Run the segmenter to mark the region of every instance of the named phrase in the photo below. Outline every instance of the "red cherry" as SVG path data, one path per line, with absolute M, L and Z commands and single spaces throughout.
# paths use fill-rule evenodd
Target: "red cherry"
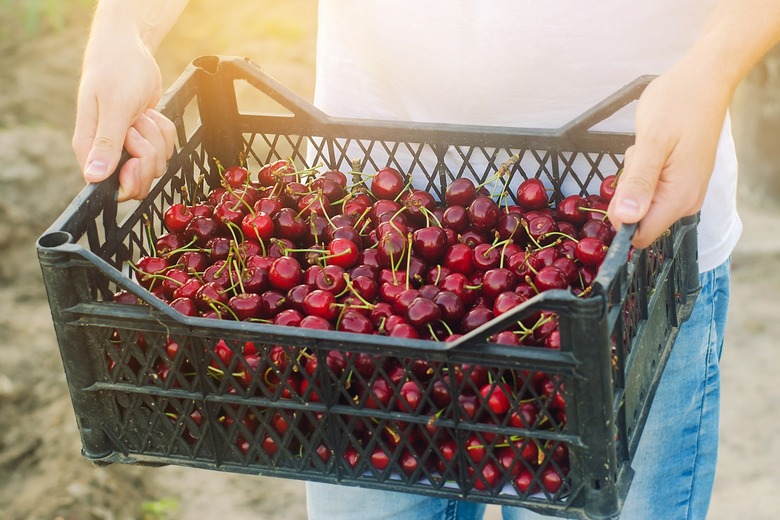
M 170 307 L 176 310 L 182 314 L 186 316 L 198 316 L 198 310 L 196 305 L 193 299 L 189 297 L 177 297 L 169 303 Z
M 400 172 L 390 167 L 386 167 L 377 171 L 371 182 L 371 191 L 376 199 L 382 199 L 393 200 L 399 196 L 404 187 L 404 180 Z
M 434 263 L 441 259 L 445 252 L 448 245 L 448 240 L 446 234 L 442 228 L 433 226 L 417 229 L 413 235 L 413 239 L 412 244 L 414 252 L 427 262 Z
M 547 492 L 554 494 L 558 492 L 561 487 L 563 482 L 563 478 L 561 474 L 556 469 L 552 467 L 547 467 L 542 473 L 541 478 L 542 484 Z
M 299 263 L 295 258 L 291 257 L 282 256 L 273 261 L 268 272 L 268 278 L 270 285 L 274 288 L 285 292 L 289 290 L 294 286 L 300 284 L 303 278 L 303 272 Z
M 498 316 L 515 308 L 525 302 L 527 298 L 513 291 L 505 291 L 496 296 L 493 307 L 494 316 Z
M 474 481 L 474 488 L 478 490 L 494 490 L 501 478 L 501 472 L 493 460 L 488 460 L 477 474 L 473 475 Z M 470 467 L 468 472 L 472 473 L 475 471 Z
M 222 173 L 222 177 L 233 189 L 243 187 L 248 182 L 249 176 L 248 170 L 241 166 L 236 165 L 226 168 Z
M 460 178 L 453 181 L 447 188 L 445 192 L 445 200 L 448 206 L 458 205 L 459 206 L 468 206 L 476 197 L 476 188 L 473 182 L 467 178 Z
M 414 413 L 418 412 L 423 402 L 425 391 L 419 382 L 409 380 L 404 382 L 398 392 L 398 397 L 396 404 L 399 411 L 410 413 Z
M 471 248 L 464 244 L 454 244 L 446 251 L 441 264 L 456 273 L 460 273 L 466 275 L 470 275 L 474 270 L 473 252 Z
M 495 385 L 487 384 L 480 389 L 480 394 L 483 399 L 486 400 L 488 406 L 493 413 L 498 416 L 502 416 L 508 412 L 511 406 L 510 396 L 512 392 L 505 383 L 496 383 Z
M 456 293 L 446 290 L 441 290 L 433 299 L 434 303 L 439 307 L 441 314 L 441 319 L 451 325 L 459 324 L 466 311 L 463 301 Z
M 578 260 L 584 265 L 592 267 L 597 267 L 601 265 L 609 248 L 601 240 L 591 237 L 584 237 L 577 243 L 576 254 Z
M 390 457 L 386 451 L 380 446 L 376 446 L 372 452 L 370 456 L 370 461 L 373 466 L 380 470 L 385 470 L 389 466 L 390 462 Z
M 488 197 L 477 197 L 468 207 L 467 211 L 473 227 L 480 231 L 486 231 L 494 229 L 498 223 L 500 215 L 500 209 L 494 200 Z
M 374 331 L 374 327 L 369 318 L 358 312 L 348 309 L 343 314 L 339 320 L 337 330 L 347 332 L 366 334 L 372 334 Z
M 524 232 L 522 215 L 515 213 L 503 213 L 500 217 L 495 229 L 498 235 L 499 240 L 503 241 L 511 239 L 516 243 L 521 245 L 526 243 L 526 233 Z
M 541 292 L 553 289 L 564 289 L 568 287 L 569 283 L 566 275 L 557 267 L 550 265 L 551 266 L 546 266 L 539 270 L 533 280 L 533 284 L 539 292 Z
M 318 289 L 332 292 L 334 295 L 339 294 L 347 288 L 347 284 L 345 276 L 345 272 L 343 268 L 337 265 L 329 265 L 319 270 L 315 278 L 314 286 Z
M 512 482 L 521 495 L 524 495 L 528 493 L 532 493 L 535 491 L 533 474 L 526 468 L 522 468 Z
M 244 233 L 244 237 L 253 239 L 262 242 L 267 240 L 274 236 L 274 221 L 268 213 L 258 212 L 254 214 L 247 213 L 241 221 L 241 229 Z
M 406 318 L 410 324 L 416 327 L 423 327 L 438 321 L 441 317 L 441 311 L 438 305 L 431 300 L 426 298 L 418 297 L 413 300 L 409 305 L 406 311 Z
M 488 322 L 489 321 L 494 318 L 493 311 L 486 307 L 479 306 L 473 308 L 467 312 L 463 319 L 462 326 L 464 332 L 469 332 Z
M 468 212 L 464 206 L 456 205 L 451 205 L 445 210 L 441 221 L 442 225 L 453 230 L 457 233 L 464 233 L 470 226 L 470 222 Z
M 168 207 L 164 212 L 163 219 L 165 227 L 172 233 L 182 233 L 189 222 L 195 215 L 189 207 L 183 203 L 176 203 Z
M 359 255 L 359 250 L 353 241 L 345 238 L 334 238 L 328 245 L 328 252 L 327 263 L 339 266 L 345 269 L 348 269 L 357 263 Z
M 335 296 L 331 292 L 317 289 L 307 295 L 303 300 L 302 304 L 304 312 L 307 316 L 318 316 L 329 321 L 334 319 L 338 313 L 338 309 Z
M 556 207 L 558 218 L 563 221 L 568 222 L 576 226 L 580 226 L 586 222 L 589 218 L 587 212 L 582 210 L 583 207 L 587 207 L 586 201 L 581 197 L 577 195 L 572 195 L 563 199 Z
M 617 183 L 617 176 L 613 174 L 605 177 L 600 184 L 599 191 L 599 195 L 600 199 L 604 202 L 610 202 L 614 195 Z
M 527 211 L 532 210 L 539 210 L 547 207 L 549 201 L 546 189 L 542 181 L 536 177 L 523 181 L 519 186 L 516 193 L 518 205 Z
M 333 330 L 333 327 L 330 322 L 326 319 L 322 317 L 314 315 L 310 315 L 304 317 L 301 321 L 299 326 L 300 328 L 320 330 Z
M 304 318 L 303 314 L 299 311 L 295 309 L 286 309 L 277 314 L 274 318 L 273 323 L 277 325 L 284 326 L 299 327 L 301 323 Z
M 590 219 L 583 224 L 580 230 L 580 238 L 590 237 L 598 239 L 606 245 L 610 245 L 614 235 L 614 228 L 610 223 L 597 219 Z
M 516 284 L 516 276 L 510 270 L 503 268 L 491 269 L 484 273 L 482 281 L 482 293 L 492 301 L 501 293 L 512 290 Z
M 240 321 L 247 320 L 253 318 L 259 318 L 261 315 L 261 295 L 254 293 L 241 293 L 231 297 L 228 302 L 228 306 Z
M 436 205 L 436 201 L 430 193 L 420 190 L 413 190 L 409 196 L 404 201 L 404 205 L 410 218 L 420 224 L 426 224 L 430 221 L 430 216 Z

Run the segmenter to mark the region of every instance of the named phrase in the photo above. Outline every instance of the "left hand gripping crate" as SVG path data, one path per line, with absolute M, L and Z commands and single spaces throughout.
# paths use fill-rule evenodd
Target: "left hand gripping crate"
M 578 298 L 567 291 L 546 291 L 451 344 L 183 316 L 134 281 L 127 264 L 150 252 L 146 233 L 163 233 L 162 214 L 172 204 L 196 196 L 218 183 L 214 159 L 228 166 L 244 155 L 252 168 L 289 157 L 301 168 L 322 164 L 325 168 L 349 171 L 356 162 L 367 172 L 390 164 L 414 180 L 414 185 L 441 200 L 448 184 L 462 175 L 483 182 L 514 154 L 520 158 L 510 172 L 513 187 L 526 177 L 542 178 L 557 202 L 570 193 L 593 193 L 603 177 L 617 171 L 634 136 L 592 131 L 593 126 L 637 98 L 650 78 L 641 78 L 560 129 L 550 130 L 359 120 L 328 117 L 277 83 L 246 59 L 206 55 L 194 61 L 164 97 L 160 108 L 178 128 L 178 147 L 167 170 L 146 199 L 131 208 L 116 203 L 117 177 L 86 187 L 38 241 L 38 253 L 85 457 L 97 463 L 173 464 L 206 469 L 273 476 L 526 507 L 558 517 L 607 519 L 618 515 L 632 478 L 631 464 L 656 387 L 680 324 L 688 317 L 698 290 L 695 218 L 683 219 L 647 250 L 630 252 L 630 226 L 618 232 L 588 298 Z M 486 341 L 491 334 L 544 309 L 559 314 L 561 350 L 501 346 Z M 537 419 L 518 423 L 483 406 L 467 414 L 459 403 L 475 393 L 478 366 L 491 382 L 512 381 L 511 409 L 532 403 Z M 420 411 L 409 412 L 379 399 L 371 384 L 385 378 L 394 394 L 399 380 L 414 380 L 425 388 Z M 263 94 L 288 111 L 284 116 L 239 112 L 237 84 Z M 118 290 L 131 291 L 144 305 L 127 305 L 110 301 Z M 545 486 L 545 474 L 551 471 L 562 479 L 556 487 Z M 443 384 L 451 400 L 443 405 L 434 391 Z M 377 466 L 370 456 L 378 450 L 388 461 Z M 255 364 L 247 363 L 246 344 L 252 344 Z M 358 360 L 372 359 L 375 368 L 367 372 Z M 339 369 L 329 362 L 332 355 L 345 362 Z M 198 121 L 187 118 L 191 107 L 197 111 Z

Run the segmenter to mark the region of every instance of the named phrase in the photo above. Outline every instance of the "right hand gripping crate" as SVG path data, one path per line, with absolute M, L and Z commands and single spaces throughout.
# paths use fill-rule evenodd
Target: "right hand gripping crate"
M 594 125 L 638 97 L 650 78 L 641 78 L 559 130 L 544 130 L 340 119 L 327 116 L 273 80 L 247 59 L 207 56 L 195 60 L 165 96 L 159 108 L 176 123 L 179 143 L 168 169 L 145 200 L 130 209 L 116 203 L 116 178 L 86 188 L 38 241 L 38 253 L 85 456 L 97 463 L 170 464 L 222 471 L 273 476 L 526 507 L 562 518 L 609 518 L 617 515 L 631 483 L 633 459 L 656 387 L 681 323 L 689 316 L 698 288 L 695 216 L 679 222 L 646 251 L 630 251 L 631 227 L 618 232 L 588 298 L 578 298 L 565 291 L 547 291 L 451 344 L 182 316 L 141 286 L 131 276 L 127 264 L 149 253 L 147 232 L 163 233 L 162 214 L 169 205 L 203 193 L 200 177 L 217 186 L 215 159 L 228 166 L 245 153 L 251 168 L 289 157 L 301 168 L 321 163 L 328 169 L 350 170 L 356 160 L 365 171 L 391 165 L 415 179 L 414 185 L 442 199 L 448 182 L 465 175 L 482 182 L 509 156 L 520 156 L 510 173 L 514 185 L 531 176 L 544 179 L 558 202 L 565 194 L 594 192 L 603 177 L 618 170 L 634 136 L 590 131 Z M 474 366 L 484 369 L 492 381 L 514 381 L 513 409 L 531 401 L 539 412 L 534 424 L 516 424 L 483 408 L 470 415 L 459 405 L 439 405 L 433 394 L 434 381 L 444 381 L 453 403 L 474 393 Z M 558 313 L 562 345 L 559 351 L 488 344 L 488 336 L 542 310 Z M 425 384 L 424 411 L 404 412 L 391 404 L 366 405 L 376 395 L 368 388 L 379 377 L 394 381 L 398 375 Z M 286 116 L 249 114 L 239 111 L 235 85 L 245 83 L 287 109 Z M 499 465 L 499 448 L 509 448 L 513 462 L 529 470 L 529 489 L 521 489 L 507 471 L 491 486 L 479 477 L 488 464 Z M 248 341 L 260 357 L 251 378 L 242 377 Z M 542 487 L 543 472 L 552 467 L 564 478 L 555 492 Z M 110 301 L 119 289 L 133 293 L 145 305 L 124 305 Z M 371 464 L 371 452 L 380 448 L 390 461 L 382 470 Z M 382 361 L 373 372 L 361 373 L 358 358 Z M 184 115 L 187 106 L 196 106 L 199 118 L 193 130 Z M 475 438 L 486 455 L 479 460 L 469 451 Z M 532 375 L 544 374 L 552 386 L 547 393 Z M 333 354 L 347 362 L 343 370 L 328 365 Z M 446 454 L 439 440 L 450 439 L 455 452 Z M 317 358 L 318 368 L 308 373 L 305 359 Z M 568 456 L 565 472 L 559 454 L 565 448 Z M 411 466 L 402 453 L 415 452 Z

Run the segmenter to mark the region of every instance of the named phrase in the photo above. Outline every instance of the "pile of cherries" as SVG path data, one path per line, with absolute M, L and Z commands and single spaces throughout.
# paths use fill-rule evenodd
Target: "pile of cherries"
M 300 170 L 288 159 L 264 165 L 255 176 L 242 166 L 219 167 L 222 184 L 194 201 L 171 204 L 163 214 L 165 234 L 150 239 L 154 251 L 133 263 L 136 282 L 186 316 L 268 323 L 277 325 L 450 342 L 544 291 L 563 288 L 586 298 L 615 232 L 605 215 L 617 181 L 614 174 L 603 179 L 598 195 L 569 195 L 554 204 L 541 179 L 529 178 L 518 185 L 513 202 L 506 191 L 514 156 L 481 186 L 464 177 L 451 182 L 441 203 L 428 192 L 415 189 L 399 171 L 388 166 L 374 173 Z M 453 376 L 427 362 L 333 351 L 326 356 L 333 383 L 347 386 L 342 401 L 350 405 L 438 418 L 456 405 L 467 420 L 531 429 L 562 428 L 565 423 L 565 393 L 558 378 L 542 372 L 507 373 L 472 364 Z M 511 481 L 520 494 L 535 492 L 539 482 L 550 494 L 559 491 L 569 466 L 565 443 L 545 447 L 543 441 L 473 434 L 465 448 L 477 489 L 493 489 L 511 473 Z M 216 344 L 210 376 L 222 380 L 229 371 L 235 384 L 246 388 L 281 389 L 280 397 L 319 401 L 319 393 L 310 387 L 318 357 L 291 347 L 245 345 L 235 350 L 222 341 Z M 405 430 L 401 444 L 397 428 L 356 428 L 354 435 L 364 447 L 373 435 L 384 436 L 372 453 L 362 452 L 381 471 L 391 464 L 408 475 L 416 474 L 426 443 L 437 437 L 436 457 L 427 457 L 431 465 L 442 464 L 447 472 L 458 447 L 449 435 L 419 435 L 419 450 L 413 432 Z M 560 349 L 557 315 L 542 310 L 490 338 L 491 342 L 522 347 Z M 352 447 L 345 455 L 346 463 L 355 468 L 362 450 Z M 137 303 L 135 296 L 123 291 L 116 294 L 115 301 Z M 170 362 L 160 364 L 157 377 L 170 378 Z M 236 441 L 244 453 L 251 448 L 244 434 Z M 261 445 L 265 451 L 279 436 L 265 436 Z M 171 340 L 166 347 L 171 360 L 179 346 Z M 459 385 L 457 403 L 450 396 L 453 383 Z M 254 432 L 258 425 L 247 420 L 245 431 Z M 401 445 L 404 452 L 393 456 L 392 447 Z M 182 363 L 179 370 L 191 370 L 189 363 Z M 316 453 L 327 461 L 327 449 Z

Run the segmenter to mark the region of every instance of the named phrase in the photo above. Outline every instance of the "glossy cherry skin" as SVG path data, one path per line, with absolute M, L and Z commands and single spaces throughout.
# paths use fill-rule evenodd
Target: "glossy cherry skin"
M 446 251 L 441 263 L 455 273 L 460 273 L 466 275 L 473 273 L 475 267 L 474 265 L 472 248 L 464 244 L 455 244 Z
M 377 171 L 371 182 L 371 191 L 376 199 L 380 199 L 393 200 L 399 196 L 405 185 L 403 177 L 398 170 L 390 167 L 386 167 Z
M 492 199 L 488 197 L 478 197 L 466 208 L 473 227 L 480 231 L 486 231 L 494 229 L 498 223 L 500 215 L 500 210 L 496 202 Z
M 617 176 L 613 174 L 605 177 L 600 184 L 599 189 L 599 195 L 600 199 L 605 202 L 609 203 L 614 195 L 617 183 Z
M 472 180 L 465 178 L 460 178 L 453 181 L 447 188 L 445 192 L 445 200 L 448 206 L 456 205 L 466 207 L 476 198 L 476 188 Z
M 413 234 L 412 244 L 414 252 L 428 263 L 437 263 L 444 255 L 448 245 L 447 235 L 441 227 L 430 226 L 416 230 Z
M 520 207 L 527 211 L 532 210 L 539 210 L 547 207 L 549 202 L 547 191 L 542 181 L 537 178 L 532 178 L 524 181 L 520 184 L 517 190 L 517 202 Z
M 295 258 L 291 257 L 282 256 L 273 261 L 268 272 L 269 283 L 274 288 L 286 292 L 294 286 L 300 284 L 303 279 L 303 271 L 300 264 Z

